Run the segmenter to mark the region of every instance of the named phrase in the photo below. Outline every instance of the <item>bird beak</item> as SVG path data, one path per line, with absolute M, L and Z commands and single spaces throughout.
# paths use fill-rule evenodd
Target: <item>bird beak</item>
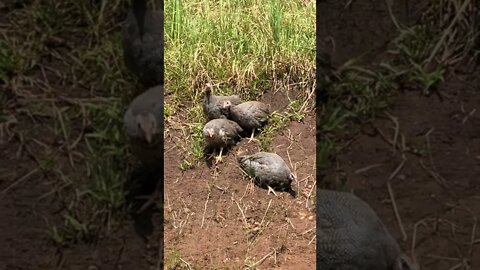
M 145 132 L 145 137 L 146 141 L 150 144 L 152 141 L 152 136 L 151 132 Z

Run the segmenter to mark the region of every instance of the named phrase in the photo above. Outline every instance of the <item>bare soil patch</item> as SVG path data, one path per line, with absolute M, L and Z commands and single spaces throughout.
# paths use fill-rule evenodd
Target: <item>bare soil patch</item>
M 370 203 L 385 222 L 404 248 L 410 252 L 414 246 L 415 255 L 423 269 L 450 269 L 457 265 L 469 265 L 473 269 L 480 267 L 479 244 L 477 222 L 480 211 L 479 183 L 480 169 L 480 118 L 476 112 L 480 101 L 477 93 L 480 81 L 469 79 L 478 77 L 479 71 L 469 76 L 453 76 L 440 88 L 445 97 L 443 101 L 436 97 L 424 97 L 415 92 L 408 92 L 396 97 L 388 113 L 399 122 L 398 135 L 398 143 L 405 141 L 406 151 L 397 150 L 393 151 L 393 145 L 386 140 L 392 141 L 395 133 L 394 124 L 389 116 L 381 117 L 365 128 L 366 133 L 359 136 L 351 145 L 346 153 L 338 158 L 349 182 L 348 186 L 354 189 L 355 193 Z M 391 181 L 396 203 L 406 235 L 404 240 L 393 211 L 391 199 L 387 190 L 387 180 L 404 160 L 404 164 Z
M 272 151 L 283 157 L 297 176 L 297 181 L 293 182 L 294 188 L 298 193 L 296 199 L 286 192 L 277 192 L 278 196 L 254 185 L 242 172 L 237 163 L 237 156 L 260 151 L 256 141 L 249 143 L 247 137 L 229 151 L 223 162 L 208 168 L 204 162 L 197 168 L 182 172 L 179 168 L 181 154 L 177 148 L 172 148 L 177 134 L 173 132 L 167 135 L 165 146 L 166 151 L 165 170 L 165 264 L 171 268 L 176 255 L 196 269 L 243 269 L 248 266 L 256 265 L 257 269 L 315 269 L 315 243 L 314 239 L 315 221 L 313 209 L 315 200 L 314 193 L 315 149 L 315 119 L 312 111 L 302 122 L 291 122 L 287 127 L 274 137 L 271 145 Z M 266 94 L 262 101 L 280 111 L 288 105 L 288 99 L 284 92 Z M 186 264 L 178 261 L 178 266 Z
M 395 94 L 388 109 L 363 127 L 361 133 L 352 137 L 348 130 L 339 135 L 352 140 L 337 159 L 336 166 L 324 172 L 326 181 L 342 179 L 347 181 L 343 188 L 352 191 L 370 204 L 384 222 L 405 251 L 416 258 L 422 269 L 476 269 L 480 267 L 480 250 L 477 221 L 480 211 L 479 183 L 480 175 L 480 152 L 479 143 L 480 129 L 478 112 L 479 70 L 472 71 L 472 67 L 462 67 L 451 72 L 439 89 L 440 96 L 433 94 L 427 97 L 416 91 L 399 92 Z M 389 18 L 383 1 L 356 1 L 349 12 L 345 11 L 340 2 L 324 1 L 319 9 L 321 22 L 320 31 L 326 37 L 333 37 L 336 46 L 332 56 L 335 66 L 367 52 L 362 61 L 367 64 L 376 61 L 384 55 L 386 42 L 395 36 L 396 31 Z M 401 22 L 413 22 L 418 6 L 411 6 L 407 13 L 403 1 L 395 1 L 394 12 Z M 394 199 L 390 196 L 387 184 L 390 177 L 391 188 Z M 395 215 L 393 204 L 397 208 L 401 223 Z M 328 39 L 324 44 L 328 50 Z

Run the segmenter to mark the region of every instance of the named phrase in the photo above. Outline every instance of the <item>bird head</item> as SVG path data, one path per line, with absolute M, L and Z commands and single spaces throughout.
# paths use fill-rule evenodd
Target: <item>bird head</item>
M 296 178 L 294 174 L 292 173 L 291 172 L 288 178 L 290 181 L 294 181 Z
M 227 108 L 231 107 L 232 104 L 230 100 L 226 100 L 224 101 L 222 106 L 224 107 L 222 108 Z
M 157 133 L 157 122 L 153 114 L 149 113 L 147 114 L 141 114 L 137 115 L 136 120 L 138 126 L 139 132 L 140 130 L 142 137 L 148 142 L 146 143 L 151 143 L 153 139 L 153 138 Z
M 208 102 L 206 103 L 210 103 L 211 94 L 211 90 L 209 84 L 207 84 L 208 88 L 204 90 L 205 94 L 205 100 Z
M 206 131 L 207 138 L 213 138 L 214 136 L 214 130 L 211 128 L 207 128 Z

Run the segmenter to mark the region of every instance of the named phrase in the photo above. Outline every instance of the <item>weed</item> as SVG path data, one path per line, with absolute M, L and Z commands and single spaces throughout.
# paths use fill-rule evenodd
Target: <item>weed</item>
M 183 269 L 192 269 L 190 264 L 184 260 L 183 261 L 182 256 L 180 252 L 176 251 L 172 251 L 167 257 L 165 261 L 166 261 L 165 265 L 166 269 L 172 270 Z

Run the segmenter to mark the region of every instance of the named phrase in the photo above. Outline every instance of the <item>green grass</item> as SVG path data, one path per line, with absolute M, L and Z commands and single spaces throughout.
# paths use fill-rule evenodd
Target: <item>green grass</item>
M 171 253 L 167 255 L 165 261 L 166 261 L 165 265 L 165 269 L 170 270 L 192 269 L 189 263 L 182 259 L 182 256 L 180 252 L 176 251 L 172 251 Z
M 315 3 L 288 2 L 276 0 L 214 1 L 201 1 L 167 0 L 165 4 L 165 23 L 166 47 L 165 51 L 166 81 L 167 104 L 169 115 L 181 115 L 181 120 L 173 122 L 172 127 L 179 130 L 184 134 L 185 141 L 179 144 L 187 145 L 183 160 L 180 165 L 181 169 L 194 168 L 202 156 L 201 149 L 203 144 L 202 127 L 205 120 L 201 108 L 202 91 L 210 85 L 214 85 L 214 94 L 238 94 L 245 100 L 258 99 L 266 90 L 272 90 L 274 81 L 280 81 L 280 86 L 295 83 L 301 83 L 312 86 L 314 81 L 315 27 Z M 266 148 L 270 138 L 264 137 L 262 145 Z M 281 123 L 269 128 L 277 130 L 286 123 Z

